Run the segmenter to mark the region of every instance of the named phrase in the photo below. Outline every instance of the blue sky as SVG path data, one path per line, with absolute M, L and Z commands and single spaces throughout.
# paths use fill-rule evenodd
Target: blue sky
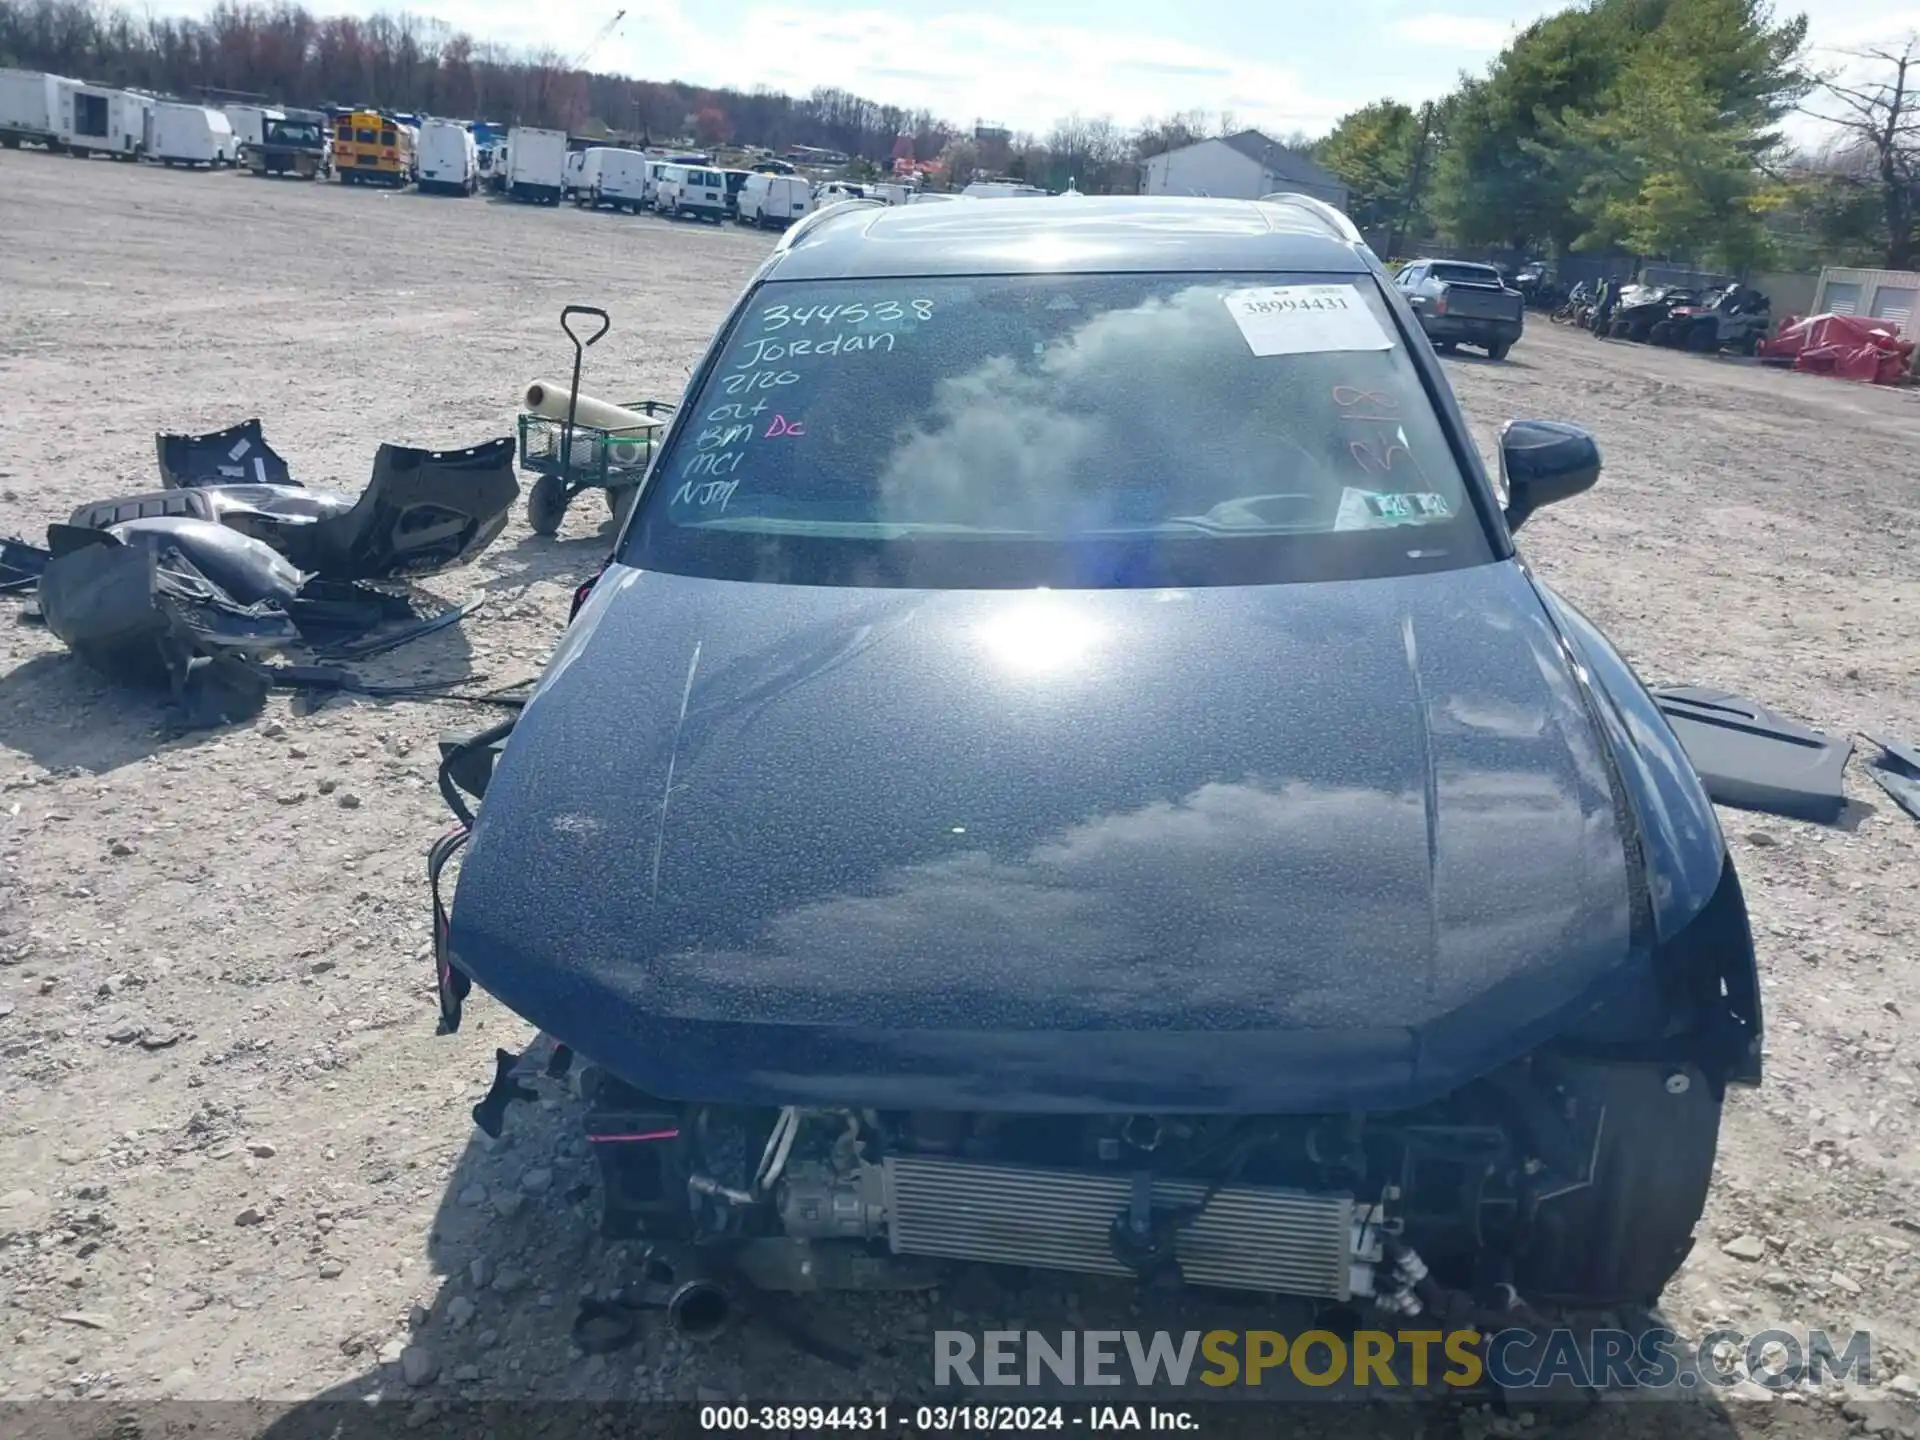
M 1024 0 L 1018 5 L 962 0 L 850 0 L 630 0 L 620 29 L 594 56 L 594 66 L 650 78 L 796 91 L 831 83 L 880 101 L 930 109 L 955 122 L 982 120 L 1042 132 L 1062 115 L 1109 116 L 1127 126 L 1143 117 L 1197 108 L 1232 111 L 1245 126 L 1319 134 L 1347 109 L 1387 95 L 1413 102 L 1445 93 L 1462 69 L 1480 71 L 1519 27 L 1561 6 L 1534 0 L 1121 0 Z M 307 0 L 310 10 L 360 14 L 375 8 L 408 9 L 443 20 L 479 39 L 578 53 L 620 5 L 576 0 L 538 5 L 522 0 L 421 0 L 392 4 Z M 1817 46 L 1844 48 L 1920 30 L 1920 0 L 1776 0 L 1779 10 L 1808 12 Z M 211 0 L 159 7 L 205 11 Z

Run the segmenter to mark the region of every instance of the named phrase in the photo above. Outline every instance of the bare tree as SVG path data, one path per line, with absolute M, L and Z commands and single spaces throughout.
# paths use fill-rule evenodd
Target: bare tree
M 1920 34 L 1911 34 L 1901 46 L 1845 52 L 1883 72 L 1843 84 L 1844 76 L 1830 76 L 1818 82 L 1816 102 L 1802 108 L 1808 113 L 1837 127 L 1846 136 L 1840 152 L 1859 163 L 1836 171 L 1877 189 L 1886 232 L 1885 264 L 1891 269 L 1908 269 L 1920 262 Z

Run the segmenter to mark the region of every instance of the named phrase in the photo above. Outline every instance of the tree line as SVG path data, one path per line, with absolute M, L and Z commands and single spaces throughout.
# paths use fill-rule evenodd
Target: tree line
M 1321 160 L 1351 187 L 1355 221 L 1398 242 L 1431 237 L 1537 255 L 1604 252 L 1688 258 L 1742 274 L 1758 267 L 1860 263 L 1908 269 L 1920 260 L 1920 47 L 1913 42 L 1842 57 L 1838 74 L 1808 64 L 1806 16 L 1778 17 L 1763 0 L 1589 0 L 1524 28 L 1480 76 L 1464 76 L 1453 93 L 1419 108 L 1386 98 L 1345 115 L 1318 147 Z M 1831 137 L 1816 154 L 1797 151 L 1783 137 L 1782 124 L 1796 110 L 1827 120 Z
M 1778 17 L 1765 0 L 1585 0 L 1524 28 L 1481 75 L 1464 75 L 1452 93 L 1420 107 L 1385 98 L 1347 114 L 1325 138 L 1276 137 L 1315 156 L 1349 185 L 1354 219 L 1393 248 L 1429 240 L 1540 255 L 1594 252 L 1686 257 L 1732 270 L 1853 262 L 1909 268 L 1920 260 L 1920 40 L 1845 56 L 1844 74 L 1821 74 L 1807 63 L 1805 16 Z M 952 184 L 985 172 L 1096 193 L 1135 190 L 1142 158 L 1241 128 L 1234 114 L 1190 111 L 1124 128 L 1109 117 L 1067 117 L 1042 136 L 957 126 L 927 110 L 888 105 L 827 85 L 800 96 L 593 72 L 554 51 L 515 51 L 408 13 L 319 18 L 295 4 L 219 3 L 203 19 L 157 15 L 95 0 L 0 0 L 0 63 L 166 93 L 248 95 L 299 105 L 351 104 L 696 142 L 822 147 L 884 167 L 906 139 L 916 159 L 944 161 Z M 1782 139 L 1782 122 L 1798 108 L 1829 120 L 1833 139 L 1816 154 L 1798 153 Z
M 529 52 L 480 41 L 441 22 L 406 13 L 319 17 L 295 4 L 221 3 L 202 18 L 159 15 L 92 0 L 0 0 L 0 64 L 186 97 L 253 98 L 309 107 L 343 104 L 564 128 L 577 133 L 626 133 L 657 140 L 685 139 L 710 147 L 735 141 L 780 149 L 800 145 L 836 150 L 875 166 L 890 164 L 904 135 L 918 160 L 944 160 L 955 184 L 985 172 L 1097 191 L 1132 190 L 1137 158 L 1234 128 L 1234 115 L 1191 111 L 1124 130 L 1109 119 L 1064 119 L 1046 136 L 959 128 L 928 110 L 882 104 L 830 85 L 796 97 L 766 87 L 745 90 L 593 72 L 551 49 Z

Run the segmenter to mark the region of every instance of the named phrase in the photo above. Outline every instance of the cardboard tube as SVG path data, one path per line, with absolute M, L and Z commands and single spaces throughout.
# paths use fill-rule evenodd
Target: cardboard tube
M 647 416 L 583 394 L 578 395 L 574 419 L 576 423 L 611 432 L 637 431 L 650 432 L 660 427 L 660 422 Z M 553 382 L 537 381 L 528 386 L 523 399 L 524 408 L 530 413 L 558 421 L 567 420 L 569 403 L 573 398 L 567 387 Z

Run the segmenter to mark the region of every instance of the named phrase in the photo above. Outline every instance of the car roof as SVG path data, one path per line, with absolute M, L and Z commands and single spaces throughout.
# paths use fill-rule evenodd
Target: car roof
M 855 201 L 824 209 L 788 233 L 764 272 L 767 278 L 806 279 L 951 274 L 1159 271 L 1231 272 L 1286 271 L 1358 274 L 1376 262 L 1345 216 L 1320 203 L 1290 196 L 1250 201 L 1186 197 L 1073 197 L 1071 203 L 1051 196 L 969 201 L 948 205 L 889 207 Z

